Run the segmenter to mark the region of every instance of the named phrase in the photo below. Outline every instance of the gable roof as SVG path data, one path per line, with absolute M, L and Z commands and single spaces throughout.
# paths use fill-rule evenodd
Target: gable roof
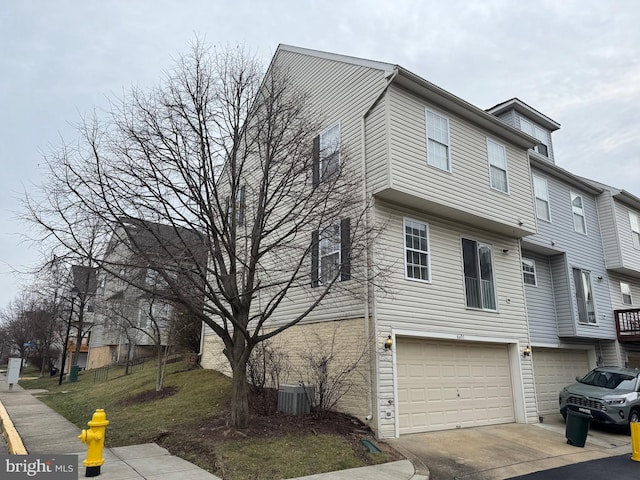
M 504 112 L 511 110 L 514 110 L 526 117 L 531 119 L 540 125 L 551 131 L 554 131 L 559 129 L 561 125 L 557 122 L 548 117 L 516 97 L 513 98 L 487 109 L 487 112 L 495 115 L 499 115 Z
M 280 44 L 272 60 L 269 70 L 270 71 L 280 52 L 289 52 L 381 70 L 389 80 L 389 84 L 396 84 L 435 104 L 455 113 L 471 122 L 481 126 L 485 129 L 508 140 L 517 145 L 528 149 L 538 144 L 538 140 L 506 124 L 502 120 L 426 80 L 418 75 L 399 65 L 315 50 L 288 45 Z

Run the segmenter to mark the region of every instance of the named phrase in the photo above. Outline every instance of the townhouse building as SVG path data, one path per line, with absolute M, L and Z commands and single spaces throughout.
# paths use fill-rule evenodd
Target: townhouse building
M 622 358 L 614 324 L 610 290 L 610 282 L 603 252 L 603 230 L 598 213 L 598 201 L 603 192 L 601 188 L 555 165 L 552 133 L 561 127 L 558 123 L 518 99 L 511 99 L 488 110 L 511 125 L 536 137 L 540 141 L 529 153 L 538 229 L 536 233 L 523 239 L 521 243 L 523 276 L 525 287 L 527 312 L 532 345 L 532 354 L 539 416 L 558 413 L 558 392 L 567 384 L 597 365 L 622 365 Z
M 313 106 L 322 111 L 325 123 L 318 133 L 318 146 L 340 143 L 340 150 L 348 152 L 350 170 L 362 180 L 362 202 L 374 205 L 368 212 L 369 223 L 384 226 L 382 232 L 369 242 L 367 263 L 349 266 L 350 275 L 339 279 L 348 285 L 357 274 L 367 278 L 370 264 L 385 270 L 384 283 L 375 282 L 357 296 L 335 296 L 308 316 L 304 322 L 277 336 L 289 353 L 305 348 L 306 335 L 336 329 L 345 354 L 366 342 L 369 352 L 362 394 L 346 399 L 340 407 L 369 421 L 380 437 L 390 437 L 405 433 L 511 422 L 532 422 L 538 419 L 525 301 L 519 242 L 537 230 L 528 151 L 538 143 L 535 137 L 476 107 L 399 66 L 294 47 L 280 45 L 271 63 L 286 71 L 291 81 L 309 93 Z M 348 219 L 336 219 L 334 233 L 316 238 L 317 249 L 307 261 L 312 272 L 322 271 L 337 261 L 343 265 L 348 256 L 341 241 L 350 227 Z M 205 328 L 202 365 L 218 369 L 224 363 L 219 340 Z M 304 295 L 291 295 L 280 307 L 278 319 L 292 318 L 306 307 Z M 319 148 L 320 163 L 331 159 Z
M 640 369 L 640 198 L 630 192 L 589 180 L 595 186 L 603 191 L 597 198 L 598 214 L 601 222 L 605 264 L 608 272 L 611 302 L 613 307 L 617 337 L 620 344 L 621 365 Z
M 131 218 L 124 219 L 114 232 L 105 253 L 98 279 L 96 300 L 98 305 L 95 324 L 91 338 L 87 368 L 96 368 L 114 363 L 121 363 L 135 359 L 153 356 L 158 348 L 176 345 L 177 331 L 186 336 L 190 329 L 199 329 L 199 324 L 189 325 L 189 318 L 174 293 L 181 290 L 175 285 L 180 285 L 182 278 L 197 262 L 205 263 L 206 255 L 201 247 L 201 238 L 197 233 L 184 229 L 178 234 L 172 226 Z M 168 281 L 173 283 L 173 289 L 169 286 Z M 193 255 L 194 250 L 200 255 Z

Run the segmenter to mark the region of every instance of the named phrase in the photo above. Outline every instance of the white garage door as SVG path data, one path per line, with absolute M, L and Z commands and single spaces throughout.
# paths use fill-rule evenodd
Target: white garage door
M 558 403 L 558 394 L 564 386 L 575 382 L 575 376 L 584 376 L 589 370 L 588 355 L 586 350 L 577 350 L 542 348 L 533 348 L 532 354 L 535 378 L 538 410 L 540 415 L 559 414 Z
M 515 421 L 510 370 L 507 346 L 466 342 L 453 342 L 398 338 L 396 345 L 399 423 L 401 434 L 513 422 Z

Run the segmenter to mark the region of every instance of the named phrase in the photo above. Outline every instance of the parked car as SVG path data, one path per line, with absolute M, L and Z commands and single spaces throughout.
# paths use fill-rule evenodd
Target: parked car
M 627 368 L 613 367 L 600 367 L 591 371 L 581 378 L 576 376 L 577 383 L 565 387 L 559 394 L 559 402 L 560 412 L 565 419 L 567 415 L 567 409 L 592 415 L 594 421 L 607 424 L 626 426 L 631 422 L 640 422 L 640 370 Z

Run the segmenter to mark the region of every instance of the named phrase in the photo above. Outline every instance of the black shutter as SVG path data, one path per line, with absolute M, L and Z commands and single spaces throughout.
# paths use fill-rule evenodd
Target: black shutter
M 238 201 L 236 206 L 237 212 L 237 223 L 240 227 L 244 225 L 245 215 L 245 187 L 244 185 L 240 188 Z
M 350 218 L 346 218 L 341 220 L 340 228 L 341 238 L 341 281 L 351 280 L 351 257 L 350 259 L 351 251 L 350 226 Z
M 319 231 L 312 231 L 311 254 L 311 259 L 312 263 L 311 268 L 311 283 L 312 287 L 317 287 L 319 284 Z
M 313 155 L 313 164 L 312 183 L 313 187 L 318 187 L 320 180 L 320 137 L 316 136 L 313 140 L 312 157 Z

